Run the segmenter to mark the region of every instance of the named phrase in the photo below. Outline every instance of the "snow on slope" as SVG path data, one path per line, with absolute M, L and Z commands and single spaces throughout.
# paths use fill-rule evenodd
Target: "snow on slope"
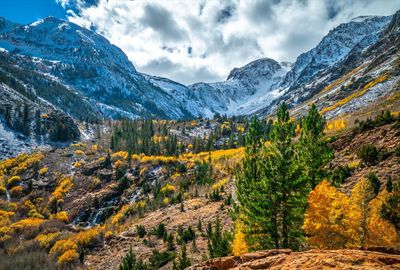
M 312 78 L 317 73 L 325 68 L 333 65 L 346 57 L 353 48 L 362 41 L 362 47 L 365 48 L 377 41 L 376 36 L 387 26 L 391 19 L 391 16 L 362 16 L 354 19 L 347 23 L 343 23 L 332 30 L 327 34 L 317 46 L 309 51 L 302 54 L 297 58 L 292 69 L 288 73 L 283 81 L 281 86 L 284 87 L 296 86 L 306 82 Z
M 243 67 L 232 70 L 226 81 L 213 83 L 199 83 L 188 86 L 194 93 L 194 94 L 205 106 L 209 106 L 210 110 L 216 113 L 231 115 L 250 114 L 263 107 L 268 105 L 272 100 L 281 95 L 280 89 L 277 89 L 279 83 L 291 66 L 289 63 L 279 63 L 272 59 L 264 58 L 251 62 Z
M 192 116 L 191 112 L 186 111 L 180 102 L 176 101 L 173 97 L 158 87 L 152 84 L 137 71 L 121 49 L 111 44 L 108 40 L 96 33 L 72 23 L 52 17 L 48 17 L 28 25 L 18 27 L 0 35 L 0 47 L 4 48 L 19 59 L 19 64 L 23 64 L 57 79 L 64 84 L 76 90 L 85 98 L 90 99 L 92 104 L 105 104 L 108 110 L 100 110 L 107 116 L 117 117 L 122 115 L 134 117 L 186 118 Z

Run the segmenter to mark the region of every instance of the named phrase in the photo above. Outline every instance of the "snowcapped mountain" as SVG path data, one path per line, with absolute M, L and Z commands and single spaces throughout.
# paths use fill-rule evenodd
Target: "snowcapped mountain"
M 302 54 L 297 58 L 292 69 L 287 74 L 281 85 L 283 87 L 295 87 L 310 80 L 313 76 L 323 69 L 331 66 L 344 59 L 355 46 L 358 46 L 362 49 L 371 45 L 378 40 L 378 35 L 391 20 L 391 16 L 362 16 L 354 19 L 347 23 L 343 23 L 332 30 L 327 34 L 317 46 L 309 51 Z
M 263 58 L 252 62 L 240 68 L 236 68 L 231 71 L 226 81 L 213 83 L 198 83 L 188 86 L 193 91 L 196 98 L 201 101 L 204 106 L 208 106 L 210 112 L 231 115 L 246 114 L 250 114 L 266 106 L 271 101 L 283 94 L 278 87 L 280 82 L 292 65 L 289 63 L 281 63 L 269 58 Z
M 362 16 L 340 25 L 329 32 L 316 47 L 300 55 L 293 64 L 285 62 L 281 63 L 269 58 L 258 59 L 242 67 L 233 69 L 224 82 L 206 83 L 201 82 L 186 86 L 168 79 L 139 73 L 121 50 L 97 33 L 66 21 L 49 17 L 31 24 L 22 26 L 4 20 L 0 20 L 0 45 L 9 62 L 26 71 L 31 70 L 40 75 L 40 79 L 30 79 L 28 83 L 24 77 L 19 77 L 39 97 L 75 118 L 126 117 L 155 117 L 173 119 L 190 118 L 200 116 L 212 117 L 215 113 L 233 115 L 270 114 L 281 100 L 285 100 L 292 107 L 314 96 L 328 84 L 348 71 L 342 63 L 361 57 L 364 51 L 379 41 L 383 31 L 391 21 L 391 17 Z M 46 91 L 37 83 L 46 80 L 58 86 Z M 85 108 L 84 110 L 72 109 L 70 107 Z
M 108 40 L 94 32 L 69 22 L 52 17 L 48 17 L 28 25 L 16 27 L 0 35 L 0 46 L 9 52 L 18 65 L 22 65 L 54 79 L 76 92 L 80 98 L 87 100 L 102 115 L 108 117 L 157 117 L 178 119 L 193 117 L 191 113 L 184 108 L 181 103 L 172 96 L 147 80 L 144 76 L 137 72 L 133 65 L 119 48 L 111 44 Z

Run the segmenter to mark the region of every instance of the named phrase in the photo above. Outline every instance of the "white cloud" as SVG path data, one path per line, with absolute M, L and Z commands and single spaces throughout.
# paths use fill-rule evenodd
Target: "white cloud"
M 261 57 L 268 57 L 281 61 L 294 61 L 299 54 L 314 47 L 330 29 L 357 16 L 364 15 L 389 15 L 395 12 L 400 6 L 391 0 L 377 0 L 373 1 L 357 0 L 218 0 L 209 1 L 201 0 L 142 0 L 138 1 L 124 0 L 55 0 L 69 9 L 73 2 L 77 4 L 69 13 L 69 20 L 85 27 L 92 27 L 124 51 L 139 71 L 172 79 L 185 84 L 201 81 L 213 81 L 225 79 L 231 69 L 244 65 L 251 61 Z

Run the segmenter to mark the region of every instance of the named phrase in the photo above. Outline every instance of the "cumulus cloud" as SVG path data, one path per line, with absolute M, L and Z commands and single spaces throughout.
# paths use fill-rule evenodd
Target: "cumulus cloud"
M 400 6 L 392 0 L 226 0 L 193 0 L 189 1 L 177 0 L 162 1 L 158 0 L 55 0 L 68 10 L 70 21 L 99 32 L 124 51 L 139 71 L 172 79 L 185 84 L 201 81 L 210 82 L 225 79 L 231 69 L 242 66 L 253 60 L 263 57 L 269 57 L 279 61 L 294 61 L 299 54 L 313 48 L 332 28 L 357 16 L 366 15 L 389 15 L 394 13 Z

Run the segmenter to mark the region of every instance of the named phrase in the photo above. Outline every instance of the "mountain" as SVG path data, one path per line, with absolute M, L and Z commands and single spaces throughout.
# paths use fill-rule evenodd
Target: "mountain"
M 195 98 L 201 102 L 208 112 L 232 115 L 242 114 L 247 115 L 253 114 L 264 115 L 270 114 L 282 100 L 287 101 L 291 107 L 295 106 L 308 99 L 323 89 L 324 85 L 340 75 L 325 77 L 328 71 L 335 73 L 333 67 L 355 52 L 361 52 L 378 41 L 382 32 L 391 20 L 391 16 L 363 16 L 354 19 L 347 23 L 343 23 L 329 32 L 316 47 L 300 55 L 293 64 L 287 63 L 279 63 L 273 59 L 265 58 L 254 61 L 240 68 L 236 68 L 231 71 L 226 81 L 214 83 L 196 83 L 188 87 L 194 92 Z
M 370 70 L 356 76 L 348 73 L 365 63 L 367 59 L 365 53 L 383 38 L 385 30 L 392 20 L 392 16 L 385 16 L 381 17 L 373 16 L 365 16 L 354 19 L 348 23 L 342 24 L 330 31 L 316 47 L 309 51 L 300 55 L 295 62 L 293 67 L 286 75 L 280 85 L 284 92 L 282 96 L 272 101 L 270 105 L 257 112 L 260 115 L 268 115 L 275 110 L 278 104 L 282 101 L 287 102 L 290 107 L 295 107 L 307 101 L 313 100 L 321 109 L 330 103 L 333 103 L 334 99 L 325 92 L 325 97 L 333 99 L 328 102 L 322 102 L 318 94 L 328 86 L 331 85 L 330 91 L 336 91 L 338 87 L 343 86 L 350 79 L 359 79 L 360 85 L 353 84 L 352 89 L 353 91 L 359 90 L 359 86 L 363 86 L 362 80 L 368 81 L 370 77 L 376 77 L 376 74 L 368 74 Z M 338 99 L 348 96 L 352 93 L 348 88 L 346 92 L 341 92 Z M 342 82 L 334 87 L 330 84 L 342 78 Z M 379 51 L 374 54 L 368 58 L 379 57 Z M 341 77 L 348 75 L 345 79 Z
M 138 73 L 125 54 L 117 47 L 111 44 L 108 40 L 94 32 L 69 22 L 52 17 L 48 17 L 28 25 L 18 26 L 0 35 L 0 46 L 9 52 L 17 65 L 28 68 L 52 78 L 77 93 L 77 98 L 85 100 L 95 108 L 96 113 L 102 116 L 115 118 L 123 116 L 132 118 L 143 117 L 173 118 L 173 119 L 194 117 L 186 108 L 172 96 L 155 85 L 151 84 L 145 77 Z M 63 100 L 63 95 L 59 93 L 54 93 L 59 99 Z M 77 118 L 85 118 L 87 115 L 73 115 Z
M 240 68 L 236 68 L 231 71 L 226 81 L 213 83 L 197 83 L 189 86 L 199 101 L 211 111 L 214 113 L 233 115 L 244 114 L 250 114 L 266 106 L 271 101 L 283 94 L 278 87 L 280 82 L 291 67 L 290 63 L 281 63 L 269 58 L 263 58 L 252 62 Z
M 7 32 L 17 27 L 21 25 L 10 21 L 2 17 L 0 17 L 0 34 Z

